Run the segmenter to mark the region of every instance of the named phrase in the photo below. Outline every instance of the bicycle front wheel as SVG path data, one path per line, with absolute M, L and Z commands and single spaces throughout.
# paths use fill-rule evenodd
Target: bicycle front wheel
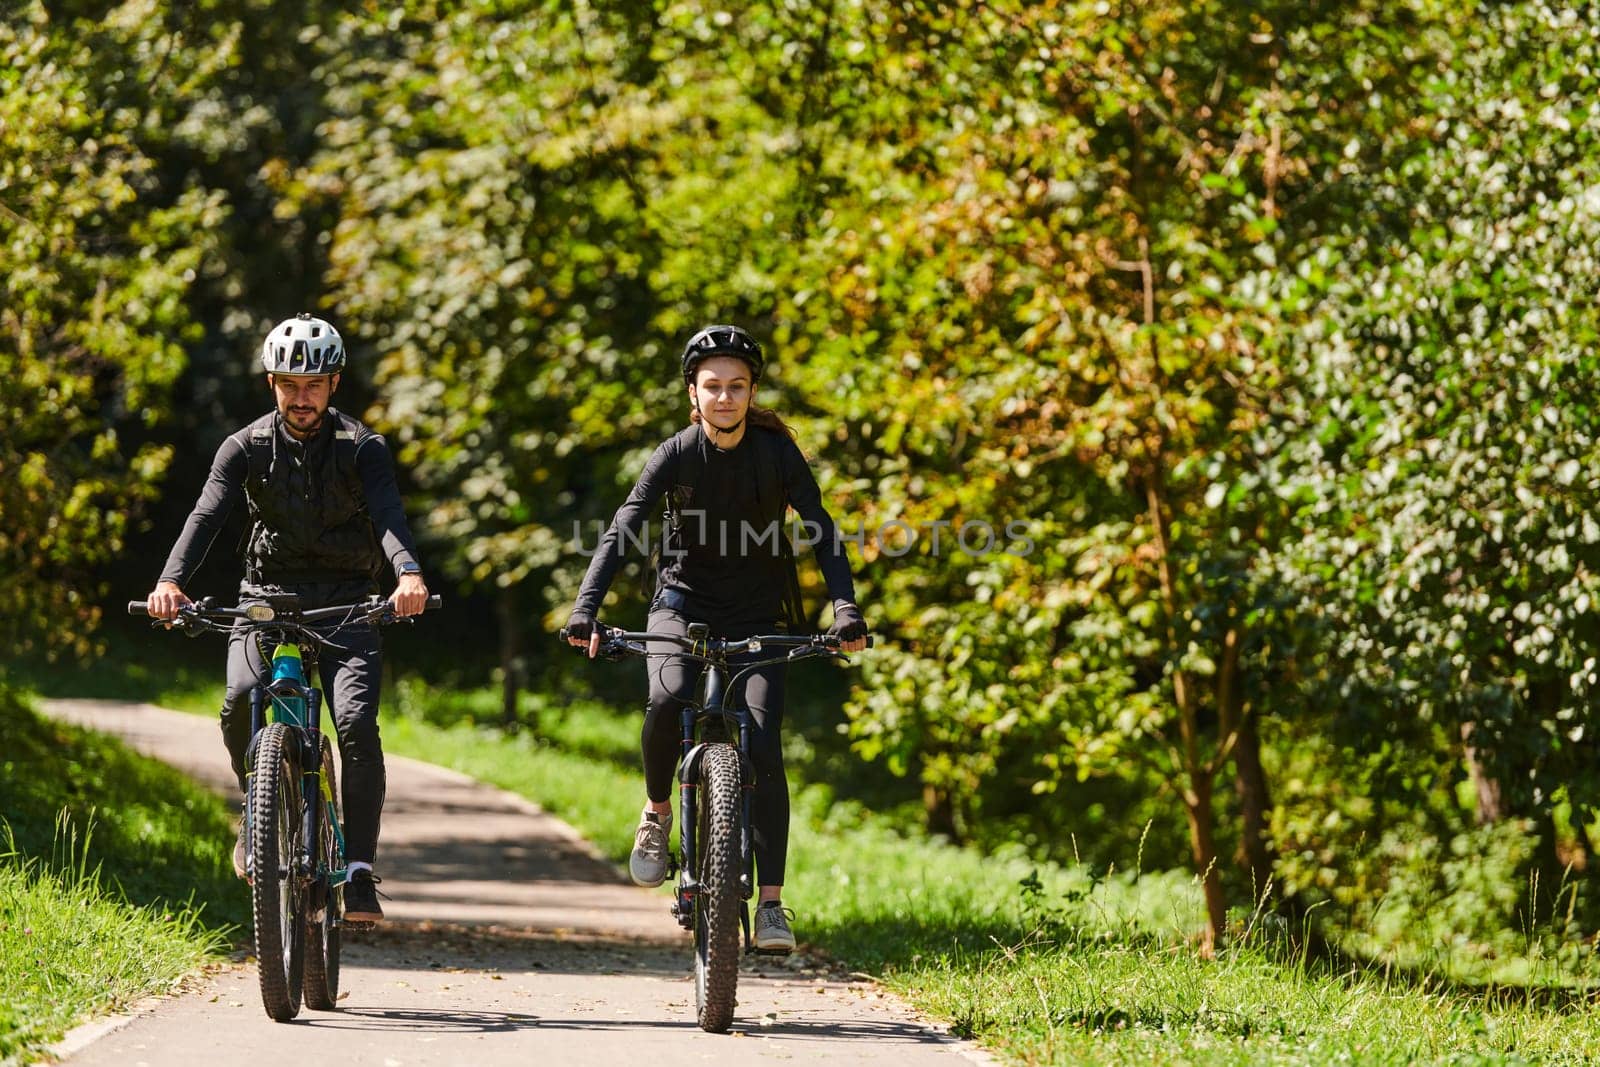
M 699 851 L 698 890 L 695 900 L 695 973 L 698 1022 L 703 1031 L 724 1033 L 731 1024 L 737 987 L 742 905 L 739 888 L 741 795 L 740 765 L 737 753 L 730 745 L 711 745 L 703 753 L 699 777 L 698 837 Z
M 335 1010 L 337 1006 L 340 959 L 343 887 L 330 884 L 331 877 L 346 866 L 335 830 L 335 824 L 341 817 L 337 779 L 331 743 L 325 735 L 321 739 L 321 778 L 317 803 L 323 804 L 318 847 L 313 851 L 321 870 L 308 888 L 304 911 L 305 931 L 304 998 L 306 1006 L 315 1010 Z
M 294 736 L 287 725 L 275 722 L 264 727 L 257 740 L 250 789 L 250 837 L 253 915 L 260 990 L 266 1013 L 276 1021 L 289 1021 L 299 1012 L 301 999 L 303 932 L 300 917 L 298 877 L 295 870 L 301 824 L 300 791 L 297 749 Z

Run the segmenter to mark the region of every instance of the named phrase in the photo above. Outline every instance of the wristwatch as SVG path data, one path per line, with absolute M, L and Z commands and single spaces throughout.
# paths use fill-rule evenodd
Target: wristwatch
M 399 565 L 398 572 L 399 576 L 414 575 L 421 576 L 422 570 L 419 564 L 413 561 L 409 561 Z

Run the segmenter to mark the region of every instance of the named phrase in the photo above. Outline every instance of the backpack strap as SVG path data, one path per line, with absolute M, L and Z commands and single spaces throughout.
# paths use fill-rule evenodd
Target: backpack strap
M 697 425 L 692 424 L 679 434 L 678 464 L 673 487 L 665 496 L 667 521 L 674 534 L 682 527 L 682 510 L 692 501 L 704 468 L 703 437 Z
M 376 583 L 382 574 L 384 561 L 376 533 L 370 525 L 370 511 L 357 461 L 357 452 L 361 443 L 375 435 L 365 424 L 331 407 L 328 414 L 335 419 L 332 445 L 335 455 L 335 467 L 351 498 L 358 502 L 359 514 L 369 520 L 366 527 L 371 544 L 373 562 L 369 575 Z
M 797 563 L 783 526 L 788 509 L 787 487 L 785 480 L 783 445 L 787 442 L 781 431 L 752 427 L 757 447 L 757 493 L 763 512 L 777 511 L 779 568 L 785 586 L 782 599 L 783 621 L 789 631 L 799 633 L 807 627 L 808 621 L 798 577 Z
M 374 434 L 365 424 L 330 407 L 329 412 L 335 419 L 333 442 L 337 470 L 352 498 L 360 502 L 361 512 L 367 515 L 368 507 L 356 457 L 359 445 Z
M 243 430 L 243 441 L 247 462 L 245 481 L 247 518 L 237 545 L 237 552 L 244 559 L 248 578 L 251 567 L 251 551 L 259 510 L 256 503 L 257 496 L 265 489 L 273 467 L 275 443 L 275 417 L 270 414 L 252 422 Z
M 682 510 L 692 499 L 704 466 L 704 457 L 700 450 L 699 429 L 692 424 L 678 434 L 677 465 L 673 486 L 665 495 L 665 520 L 669 539 L 676 545 L 682 528 Z M 661 546 L 655 543 L 651 548 L 648 564 L 641 573 L 641 592 L 648 606 L 653 603 L 656 591 L 660 584 Z
M 273 468 L 274 452 L 275 419 L 269 415 L 250 424 L 244 432 L 244 442 L 247 459 L 246 486 L 252 496 L 265 488 Z

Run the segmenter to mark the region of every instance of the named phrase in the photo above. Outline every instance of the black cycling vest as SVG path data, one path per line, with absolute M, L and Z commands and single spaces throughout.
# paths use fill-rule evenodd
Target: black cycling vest
M 247 583 L 275 585 L 373 579 L 383 561 L 367 509 L 356 460 L 357 445 L 373 433 L 360 422 L 330 407 L 318 435 L 306 442 L 291 441 L 276 411 L 257 420 L 241 431 L 249 461 L 246 489 L 251 525 L 244 554 Z

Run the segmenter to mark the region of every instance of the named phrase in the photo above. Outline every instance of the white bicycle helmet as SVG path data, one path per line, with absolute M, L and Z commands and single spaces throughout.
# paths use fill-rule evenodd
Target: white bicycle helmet
M 261 359 L 267 373 L 290 375 L 319 375 L 340 373 L 345 365 L 345 349 L 339 332 L 327 321 L 302 312 L 294 318 L 285 320 L 271 330 L 263 343 Z

